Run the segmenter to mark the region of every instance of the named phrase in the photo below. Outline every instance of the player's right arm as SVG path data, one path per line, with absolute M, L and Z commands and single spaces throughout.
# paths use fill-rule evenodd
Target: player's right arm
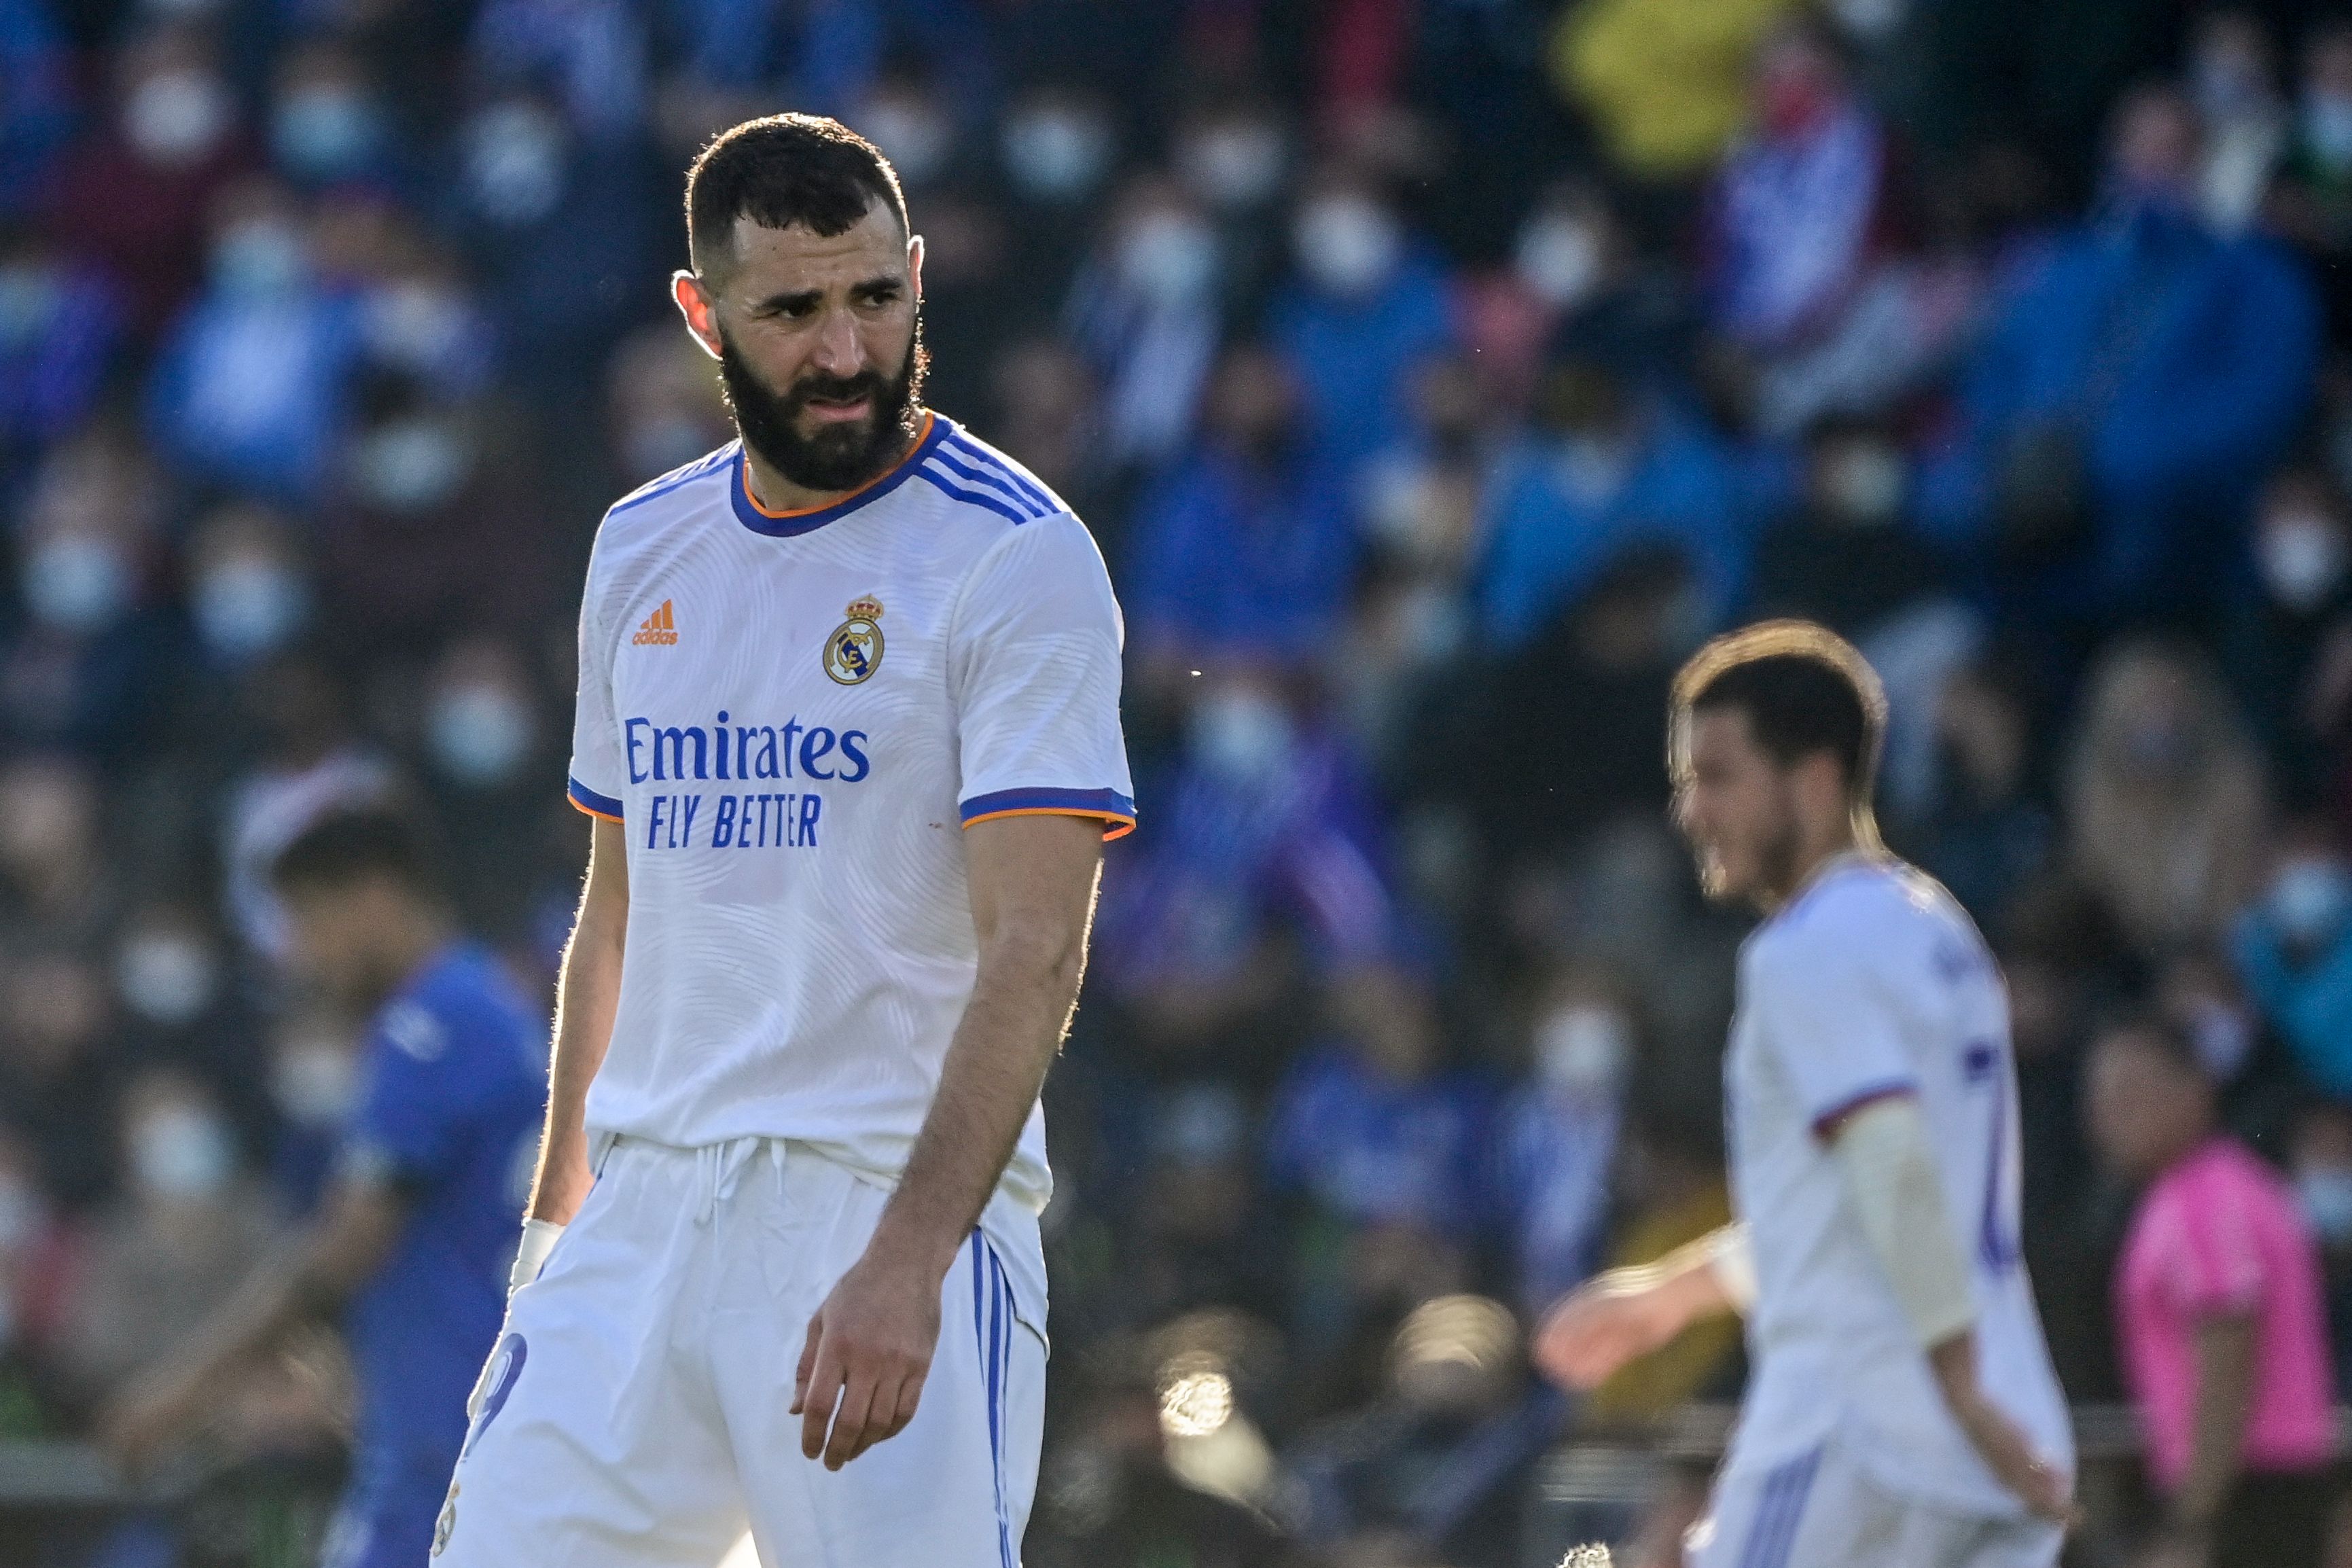
M 1753 1273 L 1744 1226 L 1735 1224 L 1712 1232 L 1653 1263 L 1608 1270 L 1570 1292 L 1547 1314 L 1535 1337 L 1532 1353 L 1539 1370 L 1563 1387 L 1577 1391 L 1595 1387 L 1628 1363 L 1665 1345 L 1692 1322 L 1727 1311 L 1743 1310 L 1753 1298 Z
M 592 1181 L 583 1117 L 587 1094 L 609 1046 L 619 997 L 629 899 L 625 841 L 622 822 L 600 816 L 592 818 L 592 844 L 585 885 L 573 932 L 566 948 L 560 974 L 547 1119 L 536 1176 L 526 1215 L 531 1226 L 559 1227 L 569 1223 L 584 1198 Z M 526 1244 L 541 1254 L 518 1271 L 518 1283 L 533 1274 L 553 1236 L 541 1229 Z

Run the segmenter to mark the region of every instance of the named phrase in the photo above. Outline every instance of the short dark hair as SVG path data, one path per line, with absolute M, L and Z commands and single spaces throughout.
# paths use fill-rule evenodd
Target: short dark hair
M 743 121 L 716 136 L 697 156 L 688 173 L 685 201 L 691 263 L 701 272 L 709 258 L 728 251 L 737 218 L 747 216 L 764 227 L 803 226 L 820 237 L 836 237 L 855 226 L 877 201 L 888 207 L 905 231 L 911 232 L 904 197 L 896 173 L 877 146 L 834 119 L 790 112 Z
M 1685 767 L 1687 718 L 1705 710 L 1735 709 L 1746 714 L 1756 744 L 1783 768 L 1820 752 L 1831 755 L 1845 774 L 1849 803 L 1858 817 L 1869 812 L 1886 721 L 1886 698 L 1876 673 L 1848 642 L 1818 624 L 1795 619 L 1762 622 L 1710 641 L 1685 665 L 1674 682 L 1671 767 L 1678 778 Z
M 422 826 L 409 816 L 384 807 L 335 808 L 318 817 L 293 838 L 270 865 L 270 882 L 281 895 L 341 890 L 373 877 L 388 877 L 420 897 L 436 899 L 442 890 L 436 860 Z

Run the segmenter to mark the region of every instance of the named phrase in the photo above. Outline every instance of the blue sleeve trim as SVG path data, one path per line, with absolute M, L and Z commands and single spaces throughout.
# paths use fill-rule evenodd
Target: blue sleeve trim
M 592 790 L 574 777 L 568 781 L 567 796 L 574 805 L 589 814 L 618 821 L 625 818 L 624 802 Z
M 1016 526 L 1032 520 L 1026 512 L 1015 510 L 1012 504 L 984 492 L 965 489 L 954 483 L 927 464 L 917 470 L 918 476 L 950 497 L 985 509 L 1003 516 Z
M 961 821 L 966 828 L 981 821 L 1022 815 L 1058 815 L 1098 817 L 1104 821 L 1106 840 L 1120 837 L 1133 829 L 1137 821 L 1134 803 L 1129 797 L 1110 789 L 1091 790 L 1034 788 L 992 792 L 966 800 L 960 805 Z

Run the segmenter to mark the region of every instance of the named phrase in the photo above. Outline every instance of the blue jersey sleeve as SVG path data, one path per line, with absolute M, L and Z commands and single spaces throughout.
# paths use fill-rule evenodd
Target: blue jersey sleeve
M 428 1182 L 444 1173 L 462 1152 L 462 1136 L 476 1089 L 468 1066 L 478 1061 L 479 1053 L 465 1050 L 457 1036 L 464 1021 L 412 998 L 390 1004 L 372 1026 L 364 1051 L 365 1081 L 360 1108 L 348 1134 L 343 1165 L 404 1184 Z

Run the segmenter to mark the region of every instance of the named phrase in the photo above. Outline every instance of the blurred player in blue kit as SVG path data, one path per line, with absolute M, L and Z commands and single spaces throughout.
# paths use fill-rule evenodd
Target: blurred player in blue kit
M 360 1099 L 343 1136 L 336 1169 L 315 1217 L 173 1355 L 139 1379 L 108 1411 L 101 1426 L 113 1450 L 134 1465 L 201 1424 L 220 1387 L 300 1319 L 340 1311 L 362 1386 L 353 1472 L 321 1568 L 421 1568 L 467 1427 L 466 1400 L 499 1333 L 515 1249 L 513 1215 L 530 1174 L 546 1090 L 546 1025 L 487 948 L 459 933 L 440 897 L 426 849 L 410 823 L 386 812 L 331 814 L 299 835 L 275 863 L 274 881 L 290 916 L 294 970 L 356 1016 L 372 1015 L 362 1047 Z
M 1881 848 L 1871 809 L 1886 704 L 1877 676 L 1848 644 L 1811 623 L 1774 621 L 1717 640 L 1677 677 L 1672 715 L 1675 806 L 1710 898 L 1750 903 L 1765 915 L 1739 954 L 1737 1013 L 1725 1061 L 1726 1118 L 1736 1223 L 1651 1266 L 1610 1271 L 1570 1294 L 1538 1331 L 1535 1359 L 1559 1383 L 1589 1388 L 1702 1316 L 1736 1310 L 1745 1315 L 1752 1370 L 1740 1419 L 1685 1560 L 1699 1568 L 2051 1568 L 2071 1510 L 2072 1434 L 2021 1256 L 2018 1113 L 2005 984 L 1978 931 L 1947 891 Z

